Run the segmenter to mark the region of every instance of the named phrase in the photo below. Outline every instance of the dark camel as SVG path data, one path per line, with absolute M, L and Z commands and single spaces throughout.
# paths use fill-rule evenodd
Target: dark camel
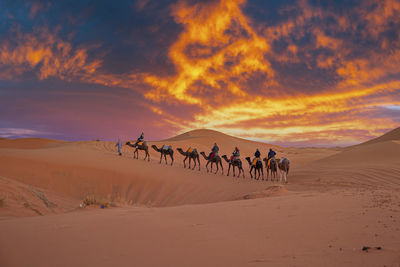
M 143 141 L 141 145 L 137 145 L 128 141 L 126 144 L 127 145 L 132 147 L 135 148 L 134 154 L 134 158 L 138 159 L 138 150 L 144 150 L 146 155 L 145 156 L 144 160 L 148 159 L 149 162 L 150 160 L 150 156 L 148 150 L 148 146 L 146 141 Z
M 253 178 L 252 171 L 254 168 L 254 178 L 258 180 L 259 180 L 259 178 L 262 174 L 262 180 L 264 180 L 263 173 L 263 165 L 261 160 L 257 161 L 256 166 L 253 165 L 250 159 L 250 157 L 246 157 L 246 159 L 248 162 L 250 167 L 250 171 L 249 172 L 251 176 L 251 178 Z M 257 173 L 258 170 L 258 176 L 256 175 Z
M 193 158 L 194 164 L 192 171 L 196 166 L 196 160 L 197 160 L 199 167 L 199 172 L 200 170 L 200 164 L 199 155 L 196 148 L 192 149 L 192 152 L 187 152 L 189 151 L 184 152 L 181 148 L 177 148 L 177 151 L 181 153 L 186 158 L 183 161 L 184 164 L 184 168 L 186 168 L 186 164 L 185 162 L 188 157 L 189 159 L 189 166 L 187 167 L 191 168 L 191 161 Z
M 211 171 L 212 173 L 213 164 L 216 163 L 217 169 L 215 173 L 216 174 L 218 172 L 219 168 L 218 164 L 219 165 L 221 166 L 222 175 L 223 173 L 223 167 L 221 157 L 218 155 L 216 155 L 212 158 L 210 160 L 209 156 L 208 158 L 204 152 L 200 152 L 200 153 L 207 161 L 206 168 L 209 173 L 208 166 L 211 161 Z
M 268 167 L 268 162 L 267 158 L 264 158 L 263 160 L 265 163 L 266 168 L 267 172 L 267 176 L 266 180 L 268 181 L 269 174 L 271 173 L 271 181 L 277 180 L 277 161 L 279 161 L 279 159 L 272 158 L 270 162 L 270 164 Z
M 169 155 L 171 159 L 171 166 L 172 166 L 174 161 L 173 154 L 174 152 L 171 146 L 167 146 L 169 147 L 167 149 L 163 149 L 164 147 L 163 145 L 159 150 L 156 145 L 152 145 L 152 148 L 156 151 L 160 153 L 161 153 L 160 161 L 160 165 L 161 164 L 163 156 L 164 156 L 165 162 L 167 165 L 167 159 L 166 155 Z
M 239 171 L 238 177 L 240 177 L 241 171 L 244 179 L 245 178 L 244 173 L 244 171 L 242 167 L 242 161 L 240 159 L 236 159 L 232 161 L 233 160 L 228 159 L 226 155 L 223 155 L 222 158 L 224 158 L 227 163 L 229 163 L 228 171 L 227 176 L 229 176 L 229 174 L 231 166 L 233 166 L 233 177 L 235 177 L 235 167 L 238 167 Z

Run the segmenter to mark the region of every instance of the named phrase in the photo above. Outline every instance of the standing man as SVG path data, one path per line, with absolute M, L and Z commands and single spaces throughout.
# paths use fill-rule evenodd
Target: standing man
M 116 145 L 118 148 L 118 152 L 120 157 L 122 154 L 121 148 L 122 150 L 123 145 L 120 139 L 118 139 L 118 141 Z

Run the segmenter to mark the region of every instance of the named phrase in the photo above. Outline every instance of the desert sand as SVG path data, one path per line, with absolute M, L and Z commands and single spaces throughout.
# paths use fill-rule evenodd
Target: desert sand
M 208 154 L 213 143 L 217 142 L 220 148 L 220 155 L 231 154 L 235 146 L 240 147 L 246 178 L 226 176 L 228 166 L 224 160 L 224 174 L 206 173 L 204 157 L 200 157 L 201 171 L 183 168 L 183 157 L 176 150 L 174 166 L 159 163 L 160 155 L 150 147 L 151 162 L 144 161 L 144 152 L 140 151 L 138 160 L 132 158 L 133 149 L 124 145 L 122 156 L 118 156 L 114 142 L 96 141 L 71 142 L 33 138 L 12 140 L 0 139 L 0 266 L 396 266 L 400 265 L 400 127 L 389 133 L 368 142 L 347 148 L 305 148 L 283 147 L 241 139 L 210 130 L 195 130 L 170 139 L 148 143 L 159 146 L 166 144 L 185 150 L 190 146 Z M 243 160 L 247 156 L 252 157 L 257 147 L 265 157 L 270 146 L 276 150 L 279 158 L 286 157 L 291 161 L 288 183 L 250 179 L 248 163 Z M 85 199 L 98 202 L 82 207 Z

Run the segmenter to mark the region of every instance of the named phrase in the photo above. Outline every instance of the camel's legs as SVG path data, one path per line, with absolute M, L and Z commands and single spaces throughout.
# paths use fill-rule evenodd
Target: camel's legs
M 172 154 L 170 154 L 171 162 L 171 167 L 173 165 L 174 159 Z
M 264 180 L 263 167 L 261 167 L 262 180 Z
M 215 174 L 218 172 L 219 168 L 218 163 L 216 163 L 217 170 L 216 170 Z
M 165 152 L 164 156 L 165 162 L 167 166 L 167 159 L 166 154 Z
M 190 169 L 194 170 L 194 168 L 195 168 L 197 164 L 195 158 L 193 158 L 194 165 L 193 168 Z M 191 157 L 190 160 L 192 159 Z
M 194 165 L 192 169 L 193 170 L 194 170 L 197 164 L 195 159 L 193 159 L 194 163 Z
M 227 176 L 229 176 L 230 169 L 231 167 L 231 163 L 229 163 L 228 171 Z M 233 174 L 234 172 L 234 165 L 233 167 Z M 232 175 L 235 176 L 235 175 L 236 174 Z
M 197 159 L 199 167 L 199 172 L 200 170 L 200 161 L 198 156 Z M 195 162 L 195 159 L 194 160 Z
M 209 160 L 206 165 L 207 172 L 209 172 L 208 167 L 208 166 L 210 162 Z M 211 166 L 212 168 L 212 165 Z

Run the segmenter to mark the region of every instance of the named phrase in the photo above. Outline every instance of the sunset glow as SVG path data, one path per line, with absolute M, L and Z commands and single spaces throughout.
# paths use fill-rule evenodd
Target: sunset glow
M 400 126 L 400 80 L 400 0 L 339 1 L 322 3 L 309 0 L 288 1 L 283 4 L 279 1 L 166 1 L 162 3 L 141 0 L 133 3 L 124 1 L 116 3 L 101 1 L 89 7 L 84 3 L 69 7 L 64 1 L 47 4 L 36 2 L 0 4 L 1 27 L 0 42 L 0 137 L 16 137 L 39 136 L 66 139 L 102 138 L 107 139 L 134 138 L 144 130 L 147 138 L 160 139 L 198 128 L 210 128 L 241 137 L 286 145 L 336 146 L 358 143 Z

